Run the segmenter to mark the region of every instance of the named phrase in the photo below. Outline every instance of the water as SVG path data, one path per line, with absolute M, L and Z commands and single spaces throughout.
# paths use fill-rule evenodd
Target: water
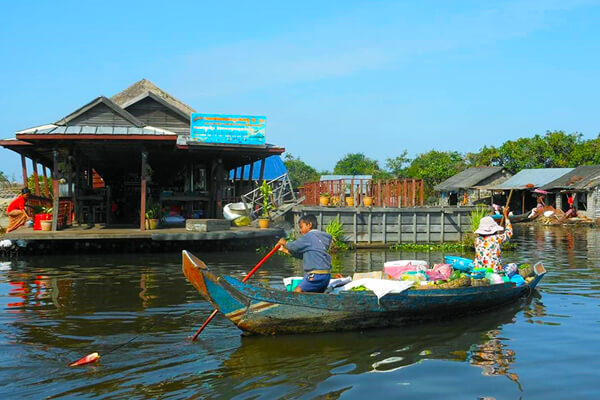
M 524 398 L 531 399 L 598 398 L 597 376 L 600 369 L 600 282 L 600 229 L 520 228 L 514 237 L 519 249 L 504 256 L 518 262 L 543 261 L 548 272 L 533 298 L 486 314 L 424 325 L 358 332 L 242 338 L 236 327 L 219 314 L 194 344 L 186 340 L 213 309 L 201 299 L 181 274 L 180 253 L 38 257 L 2 262 L 0 271 L 0 398 L 99 398 L 110 399 L 183 398 L 204 399 L 221 398 L 252 399 L 376 398 L 381 399 L 412 398 Z M 418 254 L 376 250 L 345 253 L 339 268 L 346 274 L 380 269 L 385 259 L 416 258 L 437 262 L 443 259 L 442 253 Z M 249 270 L 261 257 L 252 251 L 196 254 L 219 273 L 237 275 Z M 282 287 L 281 277 L 300 274 L 302 266 L 290 258 L 275 256 L 252 278 L 253 282 Z M 95 350 L 103 356 L 97 364 L 70 369 L 67 364 Z M 120 349 L 109 351 L 139 334 L 135 340 Z

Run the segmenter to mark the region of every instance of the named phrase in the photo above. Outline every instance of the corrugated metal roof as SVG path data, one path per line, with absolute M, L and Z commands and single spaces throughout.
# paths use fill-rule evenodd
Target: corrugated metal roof
M 600 185 L 600 165 L 588 165 L 584 166 L 580 166 L 568 173 L 550 182 L 541 188 L 545 190 L 560 189 L 585 190 Z
M 452 191 L 460 189 L 472 188 L 485 179 L 503 170 L 503 167 L 488 167 L 484 166 L 482 167 L 471 167 L 447 179 L 434 187 L 435 190 L 440 191 Z
M 543 186 L 552 181 L 572 171 L 574 168 L 541 168 L 539 169 L 524 169 L 501 184 L 481 186 L 480 189 L 494 189 L 501 190 L 518 189 L 537 188 Z
M 55 135 L 60 134 L 71 135 L 69 134 L 85 135 L 113 135 L 166 135 L 176 135 L 176 133 L 161 128 L 147 127 L 142 128 L 134 127 L 99 126 L 80 126 L 76 125 L 70 126 L 56 126 L 52 125 L 51 127 L 28 131 L 24 134 Z

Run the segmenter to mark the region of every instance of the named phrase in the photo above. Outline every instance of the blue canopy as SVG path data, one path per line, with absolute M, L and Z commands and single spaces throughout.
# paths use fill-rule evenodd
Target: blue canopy
M 276 155 L 266 157 L 265 162 L 264 174 L 263 179 L 270 180 L 274 179 L 288 172 L 280 156 Z M 261 160 L 254 162 L 252 180 L 259 180 L 260 175 Z M 234 172 L 240 180 L 241 167 L 230 171 L 229 178 L 234 179 Z M 250 165 L 246 165 L 244 169 L 244 180 L 249 180 Z

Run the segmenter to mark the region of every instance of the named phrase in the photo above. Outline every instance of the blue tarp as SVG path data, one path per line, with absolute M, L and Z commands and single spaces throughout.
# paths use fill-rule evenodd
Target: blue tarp
M 271 180 L 276 178 L 288 172 L 280 156 L 276 155 L 265 158 L 265 166 L 263 179 L 267 180 Z M 260 176 L 260 165 L 262 161 L 256 161 L 254 164 L 253 171 L 252 180 L 258 180 Z M 239 180 L 240 179 L 241 167 L 236 170 L 230 170 L 230 179 L 234 179 L 234 171 L 236 174 Z M 246 164 L 244 171 L 244 180 L 249 180 L 250 166 Z

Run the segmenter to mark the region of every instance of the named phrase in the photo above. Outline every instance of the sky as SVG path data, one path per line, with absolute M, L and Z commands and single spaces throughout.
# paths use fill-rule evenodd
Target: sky
M 115 1 L 89 2 L 59 1 L 5 2 L 0 20 L 0 138 L 11 138 L 19 130 L 56 121 L 100 95 L 111 96 L 144 77 L 201 113 L 267 115 L 266 139 L 319 170 L 332 170 L 337 160 L 349 153 L 361 152 L 381 163 L 406 151 L 411 158 L 431 150 L 475 152 L 485 146 L 498 146 L 506 141 L 554 130 L 582 133 L 585 140 L 599 135 L 598 102 L 600 87 L 600 1 L 375 1 L 170 1 Z M 0 170 L 10 177 L 20 177 L 20 157 L 12 151 L 0 148 Z

